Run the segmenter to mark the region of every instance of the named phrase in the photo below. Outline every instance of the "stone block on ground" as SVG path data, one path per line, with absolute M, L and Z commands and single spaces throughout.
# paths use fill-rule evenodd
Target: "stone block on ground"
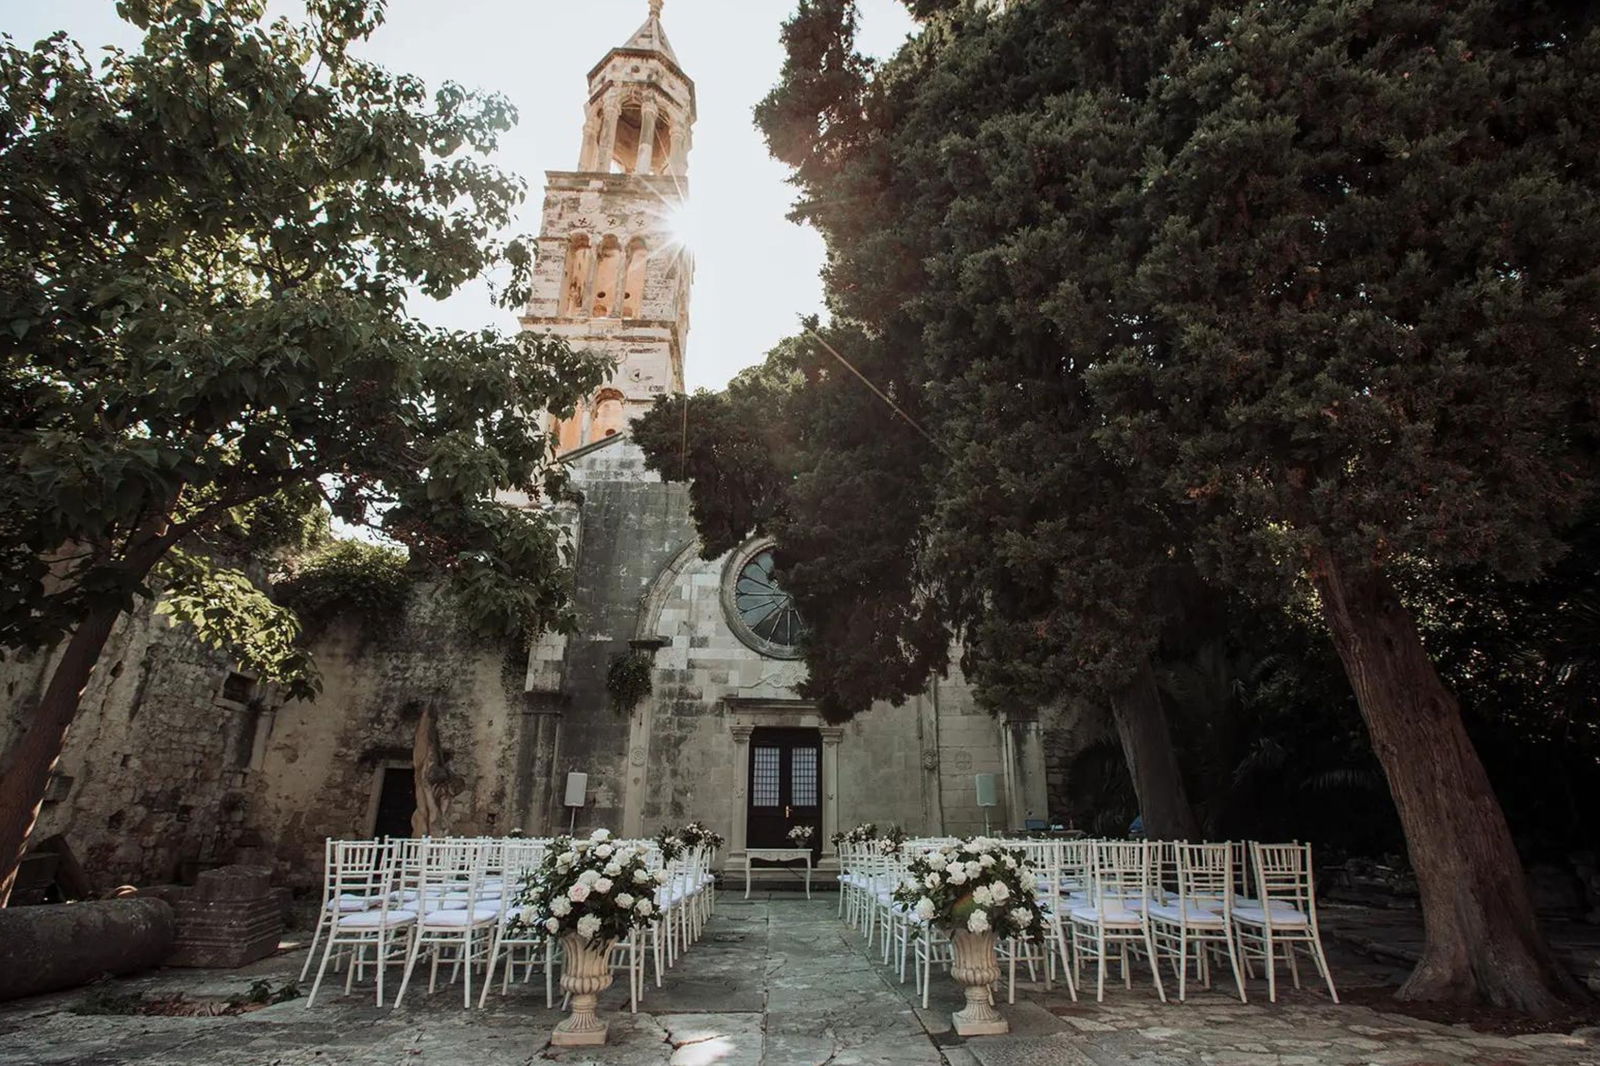
M 176 903 L 177 938 L 169 965 L 205 968 L 235 968 L 271 955 L 277 948 L 285 927 L 282 896 L 270 887 L 270 871 L 259 867 L 230 866 L 207 871 L 198 876 L 195 887 Z

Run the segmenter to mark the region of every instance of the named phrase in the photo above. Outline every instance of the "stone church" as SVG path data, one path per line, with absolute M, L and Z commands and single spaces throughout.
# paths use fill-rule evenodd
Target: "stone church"
M 1060 738 L 1079 748 L 1096 730 L 1067 712 L 994 716 L 977 706 L 959 675 L 941 679 L 901 707 L 878 706 L 845 726 L 829 726 L 795 690 L 805 673 L 798 646 L 804 624 L 773 575 L 771 543 L 755 539 L 719 560 L 702 560 L 685 489 L 649 473 L 627 427 L 658 396 L 682 392 L 690 333 L 693 257 L 672 239 L 671 214 L 689 194 L 696 86 L 677 61 L 654 2 L 648 20 L 590 71 L 577 169 L 547 174 L 535 293 L 521 323 L 617 358 L 613 378 L 569 419 L 552 425 L 583 501 L 563 513 L 575 549 L 577 633 L 540 639 L 531 650 L 490 646 L 462 631 L 443 602 L 419 589 L 401 620 L 377 633 L 349 622 L 323 631 L 313 646 L 325 683 L 315 702 L 285 702 L 146 608 L 119 623 L 51 783 L 35 840 L 63 837 L 98 885 L 168 881 L 222 861 L 272 862 L 284 883 L 315 883 L 324 838 L 407 832 L 417 787 L 434 788 L 453 834 L 547 833 L 604 826 L 632 837 L 698 818 L 726 836 L 723 866 L 742 871 L 745 848 L 784 846 L 791 825 L 814 824 L 822 866 L 831 865 L 831 834 L 865 820 L 899 824 L 914 834 L 961 834 L 1047 820 L 1061 773 Z M 0 663 L 0 740 L 10 734 L 47 679 L 49 655 Z M 615 658 L 630 654 L 648 658 L 651 690 L 629 713 L 613 711 L 606 676 Z M 413 741 L 424 709 L 437 720 L 444 765 L 430 782 L 413 781 Z M 980 806 L 978 775 L 994 775 L 993 805 Z

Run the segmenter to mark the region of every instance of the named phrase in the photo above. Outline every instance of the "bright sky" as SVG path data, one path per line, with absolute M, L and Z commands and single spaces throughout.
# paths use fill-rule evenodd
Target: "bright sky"
M 820 310 L 821 238 L 784 219 L 795 192 L 784 182 L 785 168 L 768 156 L 750 113 L 774 82 L 783 57 L 777 27 L 795 6 L 795 0 L 667 0 L 662 22 L 685 71 L 696 81 L 699 115 L 688 172 L 695 210 L 696 278 L 686 370 L 689 388 L 719 387 L 739 369 L 757 363 L 776 341 L 793 331 L 799 316 Z M 367 55 L 391 69 L 416 73 L 433 86 L 447 80 L 508 95 L 522 114 L 519 124 L 505 139 L 497 162 L 529 183 L 520 231 L 537 231 L 545 170 L 569 170 L 577 164 L 587 73 L 610 48 L 621 45 L 648 15 L 648 0 L 388 0 L 388 20 L 369 45 Z M 0 0 L 0 30 L 25 45 L 55 30 L 65 30 L 89 50 L 108 43 L 136 47 L 139 35 L 116 18 L 114 0 Z M 860 0 L 863 51 L 882 56 L 897 48 L 914 26 L 898 0 Z M 417 312 L 435 323 L 470 329 L 493 323 L 513 329 L 515 320 L 490 304 L 485 290 L 477 287 Z M 294 13 L 294 0 L 273 0 L 273 10 Z

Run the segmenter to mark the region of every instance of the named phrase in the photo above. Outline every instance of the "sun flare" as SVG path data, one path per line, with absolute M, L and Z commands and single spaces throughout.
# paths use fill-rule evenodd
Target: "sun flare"
M 659 218 L 659 224 L 666 238 L 666 248 L 675 251 L 692 253 L 700 243 L 703 234 L 702 221 L 693 201 L 684 199 L 663 203 Z

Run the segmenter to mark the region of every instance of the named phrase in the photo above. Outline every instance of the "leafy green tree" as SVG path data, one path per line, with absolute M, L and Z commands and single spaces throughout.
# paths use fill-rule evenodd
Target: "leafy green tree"
M 917 3 L 923 32 L 880 69 L 854 55 L 850 0 L 803 0 L 784 33 L 790 62 L 757 117 L 803 192 L 796 210 L 829 238 L 828 295 L 836 316 L 872 336 L 876 371 L 951 457 L 917 510 L 934 521 L 894 540 L 959 627 L 985 610 L 1025 619 L 1001 594 L 1017 575 L 1041 581 L 1054 546 L 1056 588 L 1037 624 L 1064 634 L 1082 672 L 1129 678 L 1162 628 L 1172 570 L 1186 568 L 1265 600 L 1315 593 L 1395 800 L 1426 910 L 1427 951 L 1403 992 L 1414 999 L 1481 999 L 1543 1013 L 1574 989 L 1539 935 L 1504 815 L 1395 579 L 1400 572 L 1478 567 L 1530 577 L 1559 557 L 1564 527 L 1595 489 L 1599 212 L 1593 163 L 1600 38 L 1575 5 L 1290 2 L 1241 5 L 1178 0 Z M 983 573 L 983 560 L 1010 549 L 1015 561 Z M 1042 541 L 1031 557 L 1007 541 Z M 1029 457 L 1008 463 L 1002 443 Z
M 439 297 L 496 266 L 507 267 L 506 306 L 523 301 L 530 257 L 525 243 L 497 241 L 524 189 L 483 159 L 516 116 L 506 100 L 448 85 L 431 94 L 415 77 L 392 74 L 351 53 L 383 20 L 381 0 L 310 0 L 305 23 L 266 22 L 261 0 L 121 0 L 119 12 L 145 32 L 143 48 L 94 63 L 61 34 L 24 51 L 7 41 L 0 52 L 0 389 L 8 416 L 0 434 L 0 645 L 32 649 L 66 641 L 42 700 L 0 763 L 0 900 L 6 895 L 52 765 L 116 618 L 161 581 L 169 608 L 260 672 L 304 694 L 315 684 L 292 619 L 242 574 L 220 570 L 210 549 L 270 499 L 297 499 L 279 525 L 293 526 L 309 497 L 320 497 L 342 521 L 375 527 L 409 550 L 413 566 L 449 577 L 486 626 L 523 634 L 563 622 L 568 605 L 560 535 L 542 512 L 497 504 L 506 489 L 545 499 L 559 490 L 542 421 L 600 383 L 604 368 L 553 339 L 433 330 L 406 312 L 408 291 Z

